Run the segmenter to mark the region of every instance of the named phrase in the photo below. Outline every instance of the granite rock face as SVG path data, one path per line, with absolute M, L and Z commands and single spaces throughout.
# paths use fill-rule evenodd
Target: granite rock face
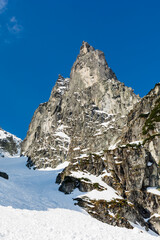
M 140 98 L 134 94 L 132 89 L 127 87 L 122 83 L 118 81 L 114 73 L 108 66 L 103 52 L 96 50 L 87 43 L 83 42 L 78 56 L 72 68 L 71 72 L 70 79 L 65 79 L 60 75 L 52 91 L 48 102 L 40 105 L 36 111 L 30 124 L 26 139 L 22 142 L 22 154 L 27 155 L 36 167 L 45 167 L 49 166 L 54 167 L 68 159 L 69 161 L 80 154 L 80 152 L 86 153 L 100 151 L 108 146 L 113 145 L 121 134 L 122 129 L 126 123 L 126 114 L 132 109 L 134 105 Z
M 28 167 L 33 165 L 38 168 L 45 167 L 56 167 L 60 162 L 69 161 L 69 165 L 57 176 L 56 184 L 60 184 L 59 190 L 67 194 L 71 193 L 74 189 L 78 188 L 84 195 L 76 199 L 76 204 L 82 207 L 91 215 L 104 222 L 114 225 L 132 228 L 132 223 L 138 223 L 147 229 L 151 229 L 156 232 L 160 233 L 160 193 L 159 189 L 160 183 L 160 84 L 158 84 L 143 98 L 136 96 L 131 88 L 126 87 L 123 83 L 119 82 L 114 73 L 108 66 L 103 52 L 96 50 L 86 42 L 83 42 L 78 56 L 71 70 L 70 78 L 64 78 L 60 75 L 52 91 L 48 102 L 40 105 L 33 117 L 26 137 L 22 144 L 22 154 L 28 156 Z

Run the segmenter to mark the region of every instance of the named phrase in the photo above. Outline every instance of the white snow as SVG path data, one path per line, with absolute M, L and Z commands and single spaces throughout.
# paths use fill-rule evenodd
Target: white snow
M 117 145 L 117 143 L 113 145 L 112 145 L 107 149 L 112 150 L 116 149 Z
M 57 140 L 62 142 L 63 145 L 61 146 L 60 144 L 60 148 L 61 147 L 67 151 L 68 151 L 69 147 L 69 145 L 67 149 L 64 145 L 64 142 L 68 142 L 70 145 L 70 138 L 63 130 L 67 128 L 69 126 L 66 126 L 62 124 L 63 125 L 59 125 L 58 128 L 57 127 L 55 134 L 54 132 L 54 137 L 55 135 Z
M 105 173 L 101 176 L 96 176 L 91 174 L 78 171 L 76 172 L 72 172 L 71 176 L 78 178 L 86 178 L 90 180 L 92 184 L 93 183 L 98 183 L 100 187 L 103 187 L 104 189 L 105 190 L 99 191 L 95 189 L 91 191 L 84 194 L 79 195 L 79 197 L 85 196 L 91 198 L 89 199 L 94 199 L 99 200 L 103 199 L 107 201 L 110 201 L 114 199 L 122 199 L 122 197 L 118 195 L 118 194 L 113 188 L 109 186 L 102 180 L 102 176 L 106 175 L 106 173 Z
M 114 216 L 116 215 L 109 210 L 108 212 L 110 216 L 111 215 L 112 217 L 116 217 Z
M 118 140 L 114 145 L 110 145 L 108 149 L 109 150 L 113 150 L 117 148 L 118 144 L 119 142 L 120 144 L 120 140 Z
M 65 139 L 69 140 L 71 139 L 67 136 L 69 135 L 67 135 L 63 132 L 56 132 L 54 135 L 58 136 Z
M 4 131 L 0 129 L 0 139 L 5 139 L 7 136 L 6 132 L 4 132 Z
M 121 161 L 115 161 L 115 164 L 121 164 L 123 162 Z
M 99 125 L 101 125 L 105 127 L 109 127 L 108 126 L 110 123 L 110 121 L 106 122 L 104 122 Z
M 138 140 L 140 141 L 135 141 L 128 143 L 132 145 L 133 144 L 134 144 L 138 145 L 143 143 L 143 140 Z
M 0 159 L 0 170 L 9 174 L 9 180 L 6 180 L 0 177 L 0 211 L 1 215 L 0 228 L 0 240 L 55 240 L 53 239 L 62 240 L 143 240 L 141 239 L 150 240 L 158 240 L 160 238 L 152 235 L 136 227 L 132 230 L 111 226 L 94 219 L 77 206 L 74 205 L 72 199 L 78 196 L 80 192 L 76 190 L 70 195 L 66 195 L 58 191 L 58 185 L 54 183 L 57 175 L 68 163 L 65 163 L 55 169 L 51 169 L 47 171 L 42 170 L 30 170 L 25 166 L 26 158 L 23 157 L 19 158 L 10 158 Z
M 129 142 L 130 145 L 141 145 L 143 142 L 143 140 L 139 140 L 137 141 Z M 121 147 L 126 147 L 128 145 L 121 145 Z
M 152 162 L 148 162 L 147 165 L 148 166 L 152 166 L 153 163 Z
M 98 136 L 103 134 L 102 133 L 100 129 L 96 130 L 96 132 L 98 133 L 94 134 L 94 136 Z
M 101 156 L 103 153 L 103 151 L 98 151 L 100 152 L 94 152 L 95 155 Z
M 59 128 L 56 130 L 60 130 L 60 131 L 64 129 L 65 128 L 67 127 L 63 125 L 63 124 L 57 127 Z
M 147 192 L 149 192 L 153 194 L 158 195 L 160 196 L 160 191 L 155 187 L 148 187 L 147 190 Z
M 80 150 L 80 147 L 77 147 L 73 149 L 74 151 L 79 150 Z
M 89 148 L 86 148 L 81 150 L 82 152 L 86 152 Z
M 0 128 L 0 139 L 4 139 L 8 137 L 13 137 L 13 139 L 17 142 L 21 141 L 21 139 L 10 133 L 5 131 L 4 130 Z
M 57 92 L 59 92 L 62 96 L 64 93 L 68 88 L 69 80 L 71 79 L 67 78 L 65 79 L 58 79 L 57 84 Z
M 78 212 L 65 209 L 50 209 L 47 211 L 39 211 L 17 210 L 9 207 L 7 208 L 1 208 L 1 216 L 3 216 L 3 221 L 1 221 L 0 232 L 0 239 L 7 240 L 55 240 L 53 239 L 62 240 L 143 240 L 141 239 L 150 240 L 157 240 L 160 239 L 147 233 L 143 230 L 136 228 L 132 230 L 110 226 L 97 220 Z
M 40 171 L 47 171 L 60 170 L 65 168 L 70 164 L 68 163 L 70 162 L 66 161 L 60 164 L 55 168 L 54 169 L 50 167 L 38 169 Z
M 93 110 L 96 112 L 101 114 L 105 114 L 109 115 L 107 112 L 99 110 Z
M 160 218 L 160 215 L 156 213 L 154 214 L 149 218 L 155 217 L 158 218 Z
M 95 189 L 82 195 L 81 193 L 78 197 L 87 197 L 93 200 L 105 200 L 109 202 L 112 200 L 117 199 L 123 199 L 119 196 L 118 195 L 117 193 L 116 195 L 116 191 L 112 188 L 108 186 L 107 190 L 100 191 Z
M 70 164 L 68 163 L 70 162 L 66 161 L 62 163 L 57 166 L 54 170 L 61 170 L 65 168 Z M 52 170 L 53 170 L 53 169 L 52 168 Z
M 73 158 L 76 159 L 85 158 L 89 156 L 90 155 L 85 154 L 81 154 L 80 156 Z

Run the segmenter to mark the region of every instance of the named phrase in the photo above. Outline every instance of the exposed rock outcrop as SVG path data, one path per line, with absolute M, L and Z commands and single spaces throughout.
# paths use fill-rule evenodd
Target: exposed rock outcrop
M 132 89 L 127 87 L 122 83 L 118 81 L 113 71 L 109 68 L 102 51 L 96 50 L 87 43 L 83 42 L 80 52 L 72 68 L 69 80 L 59 76 L 55 86 L 52 91 L 48 102 L 41 104 L 35 112 L 26 137 L 22 145 L 22 154 L 29 156 L 28 166 L 34 165 L 38 168 L 45 167 L 54 167 L 66 160 L 70 162 L 69 166 L 61 173 L 57 177 L 56 183 L 60 184 L 59 190 L 67 194 L 71 193 L 77 187 L 84 195 L 76 199 L 78 205 L 84 208 L 90 214 L 100 220 L 114 225 L 132 228 L 132 223 L 138 223 L 156 232 L 160 232 L 159 224 L 160 210 L 160 192 L 158 188 L 160 185 L 160 138 L 160 84 L 158 84 L 142 99 L 134 94 Z
M 19 138 L 18 138 L 14 135 L 7 132 L 0 128 L 0 157 L 6 157 L 15 156 L 19 156 L 20 154 L 20 145 L 22 140 Z
M 0 172 L 0 177 L 1 177 L 8 180 L 9 178 L 8 174 L 7 174 L 4 172 Z
M 52 92 L 48 102 L 40 105 L 38 109 L 36 110 L 28 131 L 27 136 L 22 145 L 22 154 L 27 155 L 37 167 L 45 167 L 49 166 L 54 167 L 61 162 L 66 160 L 70 160 L 74 157 L 78 156 L 81 151 L 86 153 L 100 151 L 108 146 L 113 145 L 121 134 L 121 131 L 126 122 L 125 116 L 133 107 L 133 106 L 140 98 L 134 94 L 132 89 L 127 87 L 122 83 L 118 81 L 114 73 L 108 66 L 103 52 L 96 50 L 87 43 L 83 42 L 80 52 L 72 68 L 71 72 L 70 79 L 65 79 L 60 75 Z

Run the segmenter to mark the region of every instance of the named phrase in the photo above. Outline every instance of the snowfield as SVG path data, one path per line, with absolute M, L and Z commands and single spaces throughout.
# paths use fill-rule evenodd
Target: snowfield
M 152 232 L 148 233 L 137 226 L 132 230 L 129 230 L 124 228 L 114 227 L 103 223 L 91 217 L 79 207 L 74 205 L 73 198 L 83 194 L 76 189 L 71 195 L 66 195 L 58 191 L 59 186 L 55 183 L 56 175 L 66 166 L 63 164 L 54 169 L 40 170 L 30 170 L 25 166 L 26 162 L 26 157 L 19 158 L 4 158 L 0 159 L 0 171 L 6 172 L 9 176 L 9 180 L 6 180 L 0 177 L 0 211 L 1 215 L 0 226 L 0 239 L 7 240 L 68 240 L 143 240 L 141 239 L 150 240 L 160 240 L 160 237 Z

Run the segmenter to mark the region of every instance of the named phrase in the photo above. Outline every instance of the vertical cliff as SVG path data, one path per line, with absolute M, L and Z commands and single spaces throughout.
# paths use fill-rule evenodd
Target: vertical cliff
M 26 137 L 22 145 L 22 154 L 27 155 L 35 165 L 37 167 L 45 167 L 49 166 L 54 167 L 59 163 L 77 156 L 82 152 L 86 154 L 90 152 L 100 151 L 108 146 L 114 145 L 117 139 L 121 135 L 121 131 L 126 122 L 126 114 L 132 109 L 134 105 L 140 98 L 134 94 L 132 89 L 127 87 L 122 83 L 118 81 L 113 71 L 108 66 L 103 52 L 96 50 L 87 43 L 83 42 L 78 56 L 71 70 L 70 78 L 59 77 L 52 91 L 48 102 L 40 105 L 38 109 L 36 110 L 32 120 Z

